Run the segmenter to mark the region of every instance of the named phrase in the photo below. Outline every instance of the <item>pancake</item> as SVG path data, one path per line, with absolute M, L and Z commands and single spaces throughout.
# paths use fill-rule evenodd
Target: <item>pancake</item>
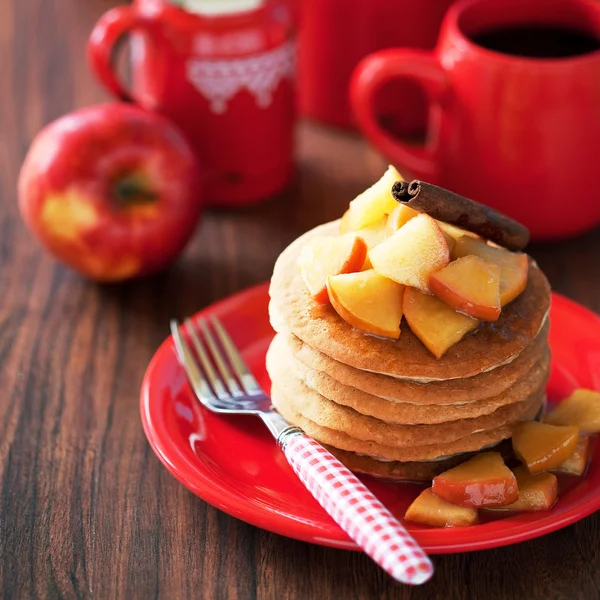
M 432 443 L 427 445 L 400 447 L 385 445 L 376 442 L 357 439 L 342 431 L 338 431 L 318 424 L 302 415 L 301 409 L 291 397 L 287 395 L 273 382 L 271 393 L 273 405 L 288 422 L 301 428 L 306 434 L 323 443 L 341 449 L 383 459 L 406 462 L 419 461 L 429 461 L 453 456 L 460 453 L 475 451 L 494 445 L 511 436 L 511 426 L 507 425 L 484 431 L 477 432 L 448 443 Z M 545 394 L 541 391 L 539 396 L 521 416 L 521 420 L 530 420 L 534 419 L 545 399 Z
M 405 379 L 398 379 L 375 373 L 359 370 L 334 360 L 301 342 L 298 338 L 289 334 L 285 335 L 285 343 L 296 359 L 313 371 L 312 381 L 317 390 L 321 379 L 333 379 L 345 386 L 355 388 L 372 395 L 392 401 L 426 405 L 459 405 L 495 397 L 497 398 L 517 381 L 525 376 L 549 349 L 547 339 L 550 323 L 546 321 L 542 331 L 529 346 L 510 363 L 470 378 L 422 383 Z M 324 373 L 326 377 L 321 377 L 319 373 Z
M 317 305 L 312 299 L 298 271 L 297 258 L 300 250 L 309 238 L 319 235 L 337 235 L 340 223 L 336 221 L 313 229 L 296 240 L 282 253 L 276 262 L 269 292 L 271 297 L 269 311 L 273 327 L 280 332 L 284 327 L 309 346 L 342 363 L 359 369 L 396 377 L 429 381 L 471 377 L 507 363 L 519 355 L 539 333 L 547 316 L 550 300 L 550 290 L 548 281 L 532 260 L 526 290 L 516 299 L 504 308 L 499 319 L 493 323 L 484 323 L 475 331 L 450 348 L 441 359 L 436 359 L 404 324 L 399 341 L 387 340 L 365 334 L 355 329 L 338 316 L 332 307 Z
M 329 400 L 355 410 L 360 414 L 370 416 L 392 424 L 408 425 L 427 424 L 437 424 L 464 419 L 471 419 L 490 414 L 502 407 L 521 402 L 537 391 L 543 388 L 549 376 L 550 359 L 547 349 L 527 374 L 507 390 L 494 397 L 459 405 L 419 405 L 389 401 L 366 393 L 356 388 L 342 385 L 325 373 L 314 371 L 295 359 L 286 343 L 287 339 L 278 334 L 274 339 L 268 354 L 267 367 L 273 380 L 277 382 L 284 381 L 290 374 L 301 381 L 309 388 Z M 473 392 L 478 393 L 475 386 Z
M 342 450 L 326 445 L 324 446 L 348 468 L 353 471 L 388 480 L 393 480 L 429 481 L 438 474 L 457 465 L 471 457 L 472 453 L 467 453 L 439 461 L 406 462 L 394 461 L 381 461 L 368 456 Z
M 403 462 L 397 461 L 382 461 L 369 456 L 362 455 L 325 445 L 326 448 L 348 468 L 354 472 L 366 474 L 378 478 L 393 481 L 429 481 L 438 474 L 459 464 L 472 457 L 474 453 L 464 453 L 444 460 Z
M 480 431 L 493 429 L 516 422 L 535 408 L 533 415 L 537 413 L 542 403 L 544 394 L 543 385 L 545 381 L 539 380 L 540 385 L 521 401 L 501 407 L 492 413 L 477 418 L 461 419 L 433 425 L 404 425 L 392 424 L 376 418 L 362 414 L 351 408 L 332 402 L 317 392 L 307 387 L 303 382 L 276 363 L 274 352 L 268 352 L 267 357 L 267 369 L 274 385 L 284 393 L 287 398 L 293 398 L 293 406 L 297 412 L 319 426 L 345 433 L 354 438 L 364 441 L 371 441 L 384 445 L 402 448 L 422 445 L 424 440 L 429 444 L 443 444 L 450 443 Z

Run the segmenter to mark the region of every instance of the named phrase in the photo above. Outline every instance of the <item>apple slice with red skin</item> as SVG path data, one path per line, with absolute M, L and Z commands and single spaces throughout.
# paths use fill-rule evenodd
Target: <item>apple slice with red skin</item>
M 468 255 L 452 262 L 447 266 L 431 275 L 429 281 L 429 288 L 435 295 L 452 308 L 475 318 L 488 321 L 496 321 L 500 315 L 501 311 L 499 291 L 500 277 L 500 270 L 498 266 L 473 255 Z
M 158 271 L 172 262 L 181 252 L 195 230 L 201 213 L 201 172 L 193 150 L 180 132 L 165 117 L 126 103 L 108 103 L 80 109 L 58 119 L 45 127 L 36 135 L 22 166 L 18 182 L 19 209 L 28 228 L 55 257 L 85 276 L 100 281 L 117 281 Z
M 419 214 L 419 213 L 405 204 L 400 204 L 387 216 L 387 222 L 388 236 L 392 234 L 403 226 L 411 219 Z M 455 238 L 449 234 L 441 227 L 442 223 L 438 221 L 436 221 L 440 227 L 448 245 L 449 251 L 451 254 L 456 242 Z
M 588 433 L 596 433 L 600 432 L 600 392 L 582 388 L 576 390 L 567 398 L 560 402 L 556 408 L 544 416 L 544 422 L 556 425 L 575 425 L 579 427 L 581 431 Z
M 501 308 L 522 294 L 527 285 L 529 261 L 527 254 L 516 252 L 511 252 L 503 248 L 492 246 L 480 239 L 474 238 L 468 234 L 457 239 L 452 254 L 452 258 L 456 259 L 471 255 L 477 256 L 486 261 L 497 265 L 500 269 L 500 284 L 499 291 Z
M 575 426 L 556 426 L 534 421 L 525 421 L 512 426 L 512 444 L 515 454 L 527 468 L 530 473 L 535 473 L 556 468 L 564 461 L 571 457 L 575 450 L 579 439 L 579 429 Z
M 399 203 L 390 213 L 387 218 L 387 227 L 390 234 L 394 233 L 414 217 L 418 215 L 419 213 L 405 204 Z
M 365 261 L 367 253 L 367 246 L 364 239 L 353 233 L 349 233 L 338 237 L 321 236 L 310 239 L 301 250 L 298 262 L 301 275 L 311 295 L 316 302 L 322 304 L 327 304 L 329 300 L 327 289 L 327 276 L 360 271 Z
M 476 508 L 458 506 L 443 499 L 437 496 L 433 493 L 432 488 L 427 488 L 416 498 L 408 508 L 405 514 L 405 520 L 425 525 L 436 527 L 468 526 L 476 524 L 478 520 L 478 512 Z
M 585 472 L 589 458 L 590 450 L 590 443 L 589 436 L 580 434 L 575 450 L 572 455 L 557 466 L 553 468 L 553 472 L 557 473 L 580 476 Z
M 514 473 L 518 487 L 518 499 L 513 503 L 497 508 L 486 507 L 484 511 L 489 513 L 510 512 L 531 512 L 549 509 L 556 502 L 558 491 L 558 485 L 556 476 L 552 473 L 542 472 L 534 474 L 530 474 L 524 466 L 515 468 Z
M 460 341 L 465 335 L 478 327 L 479 321 L 456 311 L 434 296 L 426 295 L 415 289 L 407 287 L 404 293 L 403 304 L 403 313 L 412 331 L 420 340 L 437 358 L 441 358 L 449 348 Z
M 476 508 L 486 506 L 502 506 L 515 502 L 518 497 L 517 481 L 513 473 L 505 464 L 500 453 L 496 452 L 484 452 L 476 455 L 467 461 L 434 477 L 432 487 L 434 494 L 456 505 Z
M 374 269 L 381 275 L 399 283 L 417 288 L 425 292 L 429 292 L 428 282 L 431 274 L 443 268 L 449 263 L 450 257 L 448 245 L 443 234 L 434 219 L 425 214 L 419 214 L 411 219 L 390 237 L 369 252 L 369 258 Z
M 327 288 L 332 306 L 341 317 L 352 326 L 364 332 L 392 339 L 398 339 L 400 335 L 400 324 L 402 317 L 402 297 L 405 287 L 379 275 L 373 269 L 356 273 L 344 274 L 328 277 Z

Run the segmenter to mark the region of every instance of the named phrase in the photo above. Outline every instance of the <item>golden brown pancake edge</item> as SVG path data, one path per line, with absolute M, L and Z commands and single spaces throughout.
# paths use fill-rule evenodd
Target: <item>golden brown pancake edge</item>
M 298 426 L 310 436 L 319 441 L 337 448 L 379 458 L 404 462 L 415 461 L 429 461 L 444 458 L 465 452 L 475 451 L 495 444 L 511 436 L 511 427 L 507 425 L 492 429 L 471 434 L 452 442 L 447 443 L 405 447 L 396 447 L 384 445 L 371 441 L 358 440 L 343 432 L 320 426 L 302 415 L 291 398 L 288 397 L 273 383 L 271 393 L 273 404 L 278 411 L 290 424 Z M 543 392 L 538 401 L 533 405 L 530 410 L 521 416 L 523 420 L 530 420 L 534 419 L 545 399 Z
M 496 396 L 479 400 L 475 399 L 479 388 L 473 387 L 473 401 L 460 405 L 442 404 L 420 404 L 391 401 L 372 395 L 354 387 L 342 385 L 326 373 L 315 371 L 295 359 L 286 344 L 287 339 L 278 334 L 274 339 L 268 354 L 268 370 L 274 382 L 282 382 L 288 377 L 299 379 L 310 389 L 331 401 L 354 410 L 358 413 L 396 425 L 424 425 L 443 424 L 449 421 L 478 418 L 490 414 L 504 406 L 510 405 L 524 401 L 533 393 L 544 387 L 549 375 L 550 359 L 547 350 L 524 376 L 507 389 Z M 437 393 L 434 386 L 430 393 Z

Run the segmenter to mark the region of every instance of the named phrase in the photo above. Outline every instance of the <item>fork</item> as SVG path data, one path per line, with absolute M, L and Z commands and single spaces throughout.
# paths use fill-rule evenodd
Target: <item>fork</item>
M 216 413 L 258 415 L 268 427 L 295 473 L 313 496 L 338 525 L 381 567 L 399 582 L 416 585 L 426 582 L 433 574 L 432 563 L 408 532 L 359 479 L 321 445 L 294 426 L 289 425 L 273 407 L 271 402 L 245 364 L 234 343 L 219 320 L 213 315 L 209 323 L 204 319 L 186 319 L 182 328 L 176 320 L 171 320 L 170 326 L 177 354 L 195 394 L 204 407 Z M 182 334 L 186 330 L 191 345 Z

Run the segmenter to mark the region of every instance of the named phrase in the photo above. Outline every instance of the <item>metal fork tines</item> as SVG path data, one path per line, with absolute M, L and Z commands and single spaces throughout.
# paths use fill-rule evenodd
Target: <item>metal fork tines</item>
M 235 345 L 217 317 L 213 316 L 208 319 L 186 319 L 181 328 L 176 320 L 171 321 L 170 326 L 179 358 L 185 369 L 196 395 L 206 407 L 217 412 L 256 413 L 270 410 L 270 401 L 246 366 Z

